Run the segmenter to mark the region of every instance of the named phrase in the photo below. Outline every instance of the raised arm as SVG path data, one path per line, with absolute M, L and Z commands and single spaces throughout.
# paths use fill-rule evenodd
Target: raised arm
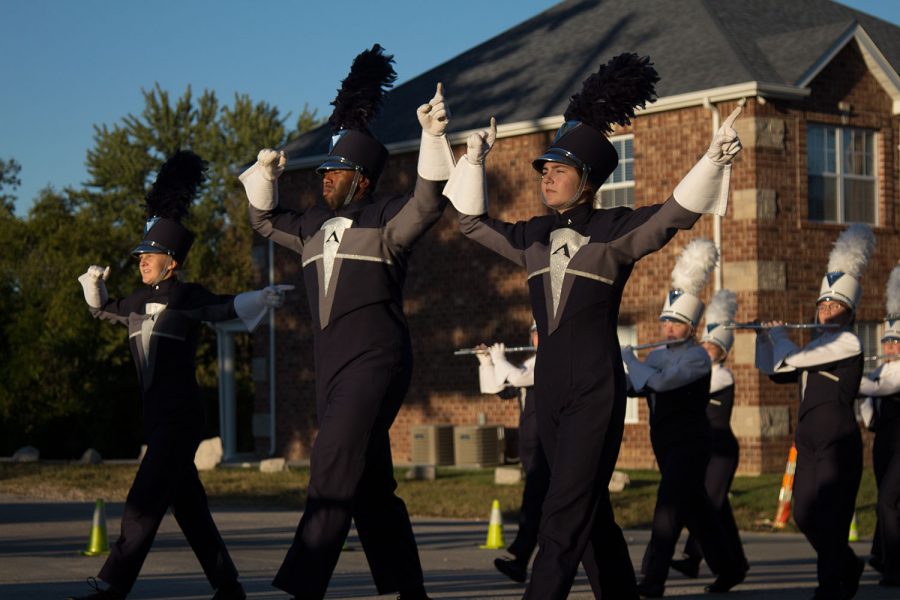
M 859 394 L 861 396 L 877 397 L 892 396 L 900 392 L 900 371 L 893 369 L 889 370 L 883 365 L 869 377 L 863 377 L 860 383 Z
M 251 227 L 265 238 L 273 241 L 298 253 L 302 253 L 301 222 L 302 214 L 294 211 L 278 208 L 278 189 L 277 180 L 283 171 L 286 163 L 286 158 L 283 152 L 270 149 L 264 149 L 259 152 L 257 161 L 240 175 L 240 180 L 244 186 L 249 202 L 248 210 Z
M 630 346 L 625 346 L 621 351 L 623 360 L 628 367 L 628 377 L 633 389 L 638 392 L 649 390 L 660 392 L 670 391 L 684 386 L 711 372 L 711 362 L 707 354 L 702 349 L 680 353 L 674 360 L 662 360 L 655 358 L 664 356 L 665 350 L 656 351 L 648 356 L 646 361 L 642 362 L 635 356 Z

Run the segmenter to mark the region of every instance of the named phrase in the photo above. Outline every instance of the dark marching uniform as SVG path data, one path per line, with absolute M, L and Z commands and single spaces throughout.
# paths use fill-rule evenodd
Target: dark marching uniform
M 650 540 L 646 549 L 642 564 L 645 583 L 661 586 L 666 582 L 670 562 L 682 527 L 686 525 L 702 546 L 714 572 L 725 575 L 744 571 L 729 548 L 704 484 L 712 449 L 712 432 L 707 413 L 712 365 L 707 352 L 690 338 L 685 342 L 651 352 L 643 363 L 628 360 L 629 381 L 637 394 L 646 395 L 650 414 L 650 437 L 661 475 Z
M 639 208 L 595 209 L 584 203 L 565 212 L 511 224 L 482 216 L 459 215 L 462 233 L 527 269 L 530 298 L 540 338 L 535 373 L 539 433 L 552 473 L 540 527 L 540 547 L 526 597 L 540 599 L 566 598 L 583 555 L 591 545 L 604 596 L 619 598 L 637 598 L 633 569 L 623 534 L 615 522 L 607 486 L 615 466 L 623 433 L 627 383 L 620 355 L 616 329 L 622 293 L 636 261 L 666 244 L 679 229 L 689 229 L 700 216 L 670 198 L 667 203 Z
M 778 383 L 798 382 L 800 399 L 796 437 L 798 457 L 793 489 L 794 519 L 817 553 L 818 598 L 844 598 L 842 587 L 856 589 L 861 565 L 847 541 L 862 471 L 862 440 L 854 409 L 854 401 L 860 386 L 864 360 L 860 340 L 849 330 L 827 331 L 801 349 L 788 338 L 783 328 L 773 328 L 768 335 L 759 335 L 757 339 L 757 367 Z
M 154 286 L 140 289 L 122 300 L 109 300 L 99 308 L 90 308 L 95 317 L 128 325 L 129 344 L 137 369 L 142 392 L 143 420 L 147 449 L 126 500 L 121 526 L 121 533 L 98 577 L 123 594 L 130 591 L 149 551 L 160 523 L 169 507 L 198 559 L 213 588 L 235 585 L 238 574 L 209 511 L 206 495 L 194 464 L 194 457 L 203 434 L 204 414 L 195 373 L 195 357 L 200 325 L 204 321 L 216 322 L 235 319 L 234 296 L 214 295 L 200 285 L 182 282 L 172 277 Z
M 389 432 L 409 386 L 412 369 L 411 341 L 403 308 L 403 288 L 411 246 L 439 219 L 446 202 L 440 192 L 440 183 L 419 178 L 412 195 L 375 200 L 368 196 L 334 212 L 320 203 L 300 213 L 278 208 L 266 211 L 249 206 L 251 224 L 259 234 L 301 254 L 303 278 L 312 315 L 319 431 L 309 459 L 311 471 L 306 507 L 291 547 L 273 583 L 298 598 L 323 598 L 353 518 L 379 593 L 422 588 L 423 576 L 407 509 L 395 492 Z
M 900 362 L 892 361 L 879 366 L 869 377 L 862 378 L 859 391 L 860 396 L 869 396 L 874 403 L 875 419 L 875 436 L 873 448 L 873 466 L 878 489 L 877 514 L 877 524 L 872 551 L 873 559 L 882 570 L 885 584 L 900 585 Z
M 711 441 L 711 454 L 705 477 L 705 489 L 718 517 L 731 552 L 737 555 L 746 568 L 747 563 L 739 533 L 729 501 L 728 496 L 739 462 L 739 447 L 738 442 L 731 428 L 731 419 L 734 403 L 734 378 L 732 372 L 720 363 L 713 363 L 709 391 L 709 400 L 706 406 L 706 415 L 710 425 Z M 697 564 L 703 559 L 703 552 L 695 536 L 691 533 L 685 545 L 685 555 Z

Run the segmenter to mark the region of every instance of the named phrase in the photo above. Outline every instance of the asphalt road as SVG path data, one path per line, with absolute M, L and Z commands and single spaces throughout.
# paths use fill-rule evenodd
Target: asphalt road
M 0 495 L 0 600 L 62 599 L 73 593 L 87 593 L 86 578 L 97 574 L 104 557 L 83 557 L 77 553 L 87 546 L 94 503 L 46 502 Z M 414 524 L 429 594 L 436 599 L 480 599 L 511 600 L 520 598 L 524 587 L 507 580 L 494 571 L 491 560 L 501 552 L 478 549 L 487 536 L 487 514 L 482 522 L 434 519 L 415 519 Z M 250 599 L 287 599 L 287 595 L 269 585 L 292 538 L 300 514 L 292 511 L 215 507 L 214 516 L 237 565 Z M 752 568 L 745 583 L 734 589 L 727 597 L 738 600 L 783 598 L 789 600 L 809 599 L 815 586 L 815 558 L 812 549 L 799 534 L 744 534 L 745 549 Z M 213 593 L 173 519 L 168 515 L 161 527 L 154 546 L 130 598 L 136 600 L 190 600 L 210 598 Z M 356 533 L 351 531 L 347 550 L 343 553 L 330 587 L 328 598 L 377 598 Z M 713 580 L 704 566 L 699 579 L 689 580 L 676 573 L 670 575 L 665 596 L 710 599 L 702 588 Z M 900 599 L 900 589 L 878 587 L 878 574 L 867 567 L 857 599 Z M 649 535 L 649 531 L 626 531 L 633 560 L 638 565 Z M 107 505 L 108 532 L 111 540 L 117 536 L 122 504 Z M 580 574 L 570 596 L 573 600 L 592 598 L 586 578 Z M 871 541 L 865 540 L 853 545 L 859 554 L 866 555 Z M 512 539 L 515 525 L 507 524 L 504 529 L 507 543 Z

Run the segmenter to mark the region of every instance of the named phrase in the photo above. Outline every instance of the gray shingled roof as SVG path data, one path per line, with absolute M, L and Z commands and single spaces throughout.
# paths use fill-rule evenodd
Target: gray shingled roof
M 793 85 L 856 23 L 862 26 L 895 69 L 900 71 L 900 27 L 828 0 L 601 0 L 567 0 L 395 88 L 386 99 L 383 112 L 372 128 L 383 144 L 418 139 L 420 132 L 414 109 L 432 95 L 435 82 L 442 80 L 453 112 L 453 128 L 456 132 L 483 126 L 492 114 L 502 123 L 529 121 L 563 114 L 569 98 L 591 72 L 614 55 L 628 51 L 650 56 L 662 78 L 657 87 L 660 98 L 751 81 Z M 326 153 L 330 132 L 324 125 L 284 147 L 290 159 Z

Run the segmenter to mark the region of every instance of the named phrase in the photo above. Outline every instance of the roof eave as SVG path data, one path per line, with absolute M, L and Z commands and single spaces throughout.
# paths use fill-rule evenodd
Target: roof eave
M 777 83 L 751 81 L 747 82 L 659 98 L 653 103 L 644 108 L 636 111 L 637 116 L 687 108 L 754 97 L 764 97 L 770 99 L 800 100 L 810 95 L 811 89 Z M 505 138 L 547 131 L 553 131 L 563 124 L 563 115 L 514 122 L 498 125 L 498 138 Z M 318 165 L 326 159 L 326 153 L 290 159 L 286 166 L 287 170 L 303 169 Z M 421 142 L 418 138 L 386 144 L 386 148 L 393 155 L 403 154 L 417 151 Z M 469 135 L 484 128 L 476 128 L 452 133 L 447 136 L 451 144 L 464 144 Z

